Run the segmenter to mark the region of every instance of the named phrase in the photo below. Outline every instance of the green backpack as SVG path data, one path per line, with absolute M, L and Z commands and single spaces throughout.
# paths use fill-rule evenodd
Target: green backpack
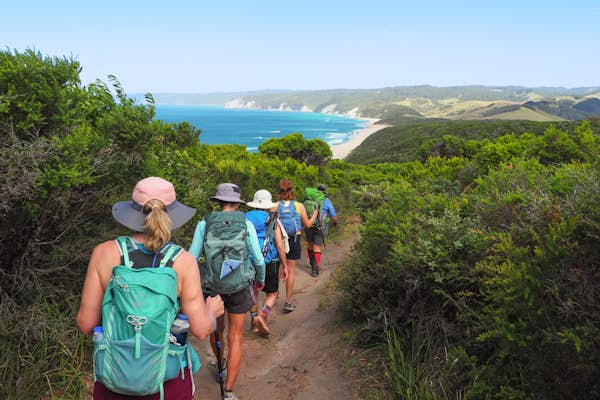
M 203 246 L 201 251 L 200 268 L 203 292 L 209 295 L 220 294 L 229 294 L 237 292 L 249 286 L 255 277 L 255 271 L 249 258 L 246 241 L 248 236 L 245 213 L 239 211 L 231 211 L 227 212 L 212 212 L 204 218 L 206 223 Z
M 100 343 L 95 343 L 94 360 L 94 378 L 115 393 L 141 396 L 160 392 L 160 398 L 164 399 L 163 382 L 184 372 L 186 346 L 170 343 L 169 339 L 171 326 L 179 309 L 177 295 L 177 276 L 175 271 L 165 265 L 180 253 L 182 247 L 172 244 L 166 244 L 161 250 L 163 257 L 157 268 L 133 268 L 133 263 L 129 258 L 129 248 L 132 244 L 128 237 L 118 237 L 117 242 L 123 255 L 124 265 L 114 266 L 102 303 L 102 321 L 104 336 Z M 188 350 L 187 361 L 191 369 L 192 364 Z
M 315 188 L 307 187 L 309 188 L 305 188 L 305 197 L 303 203 L 307 212 L 307 215 L 310 219 L 315 209 L 319 212 L 315 226 L 319 229 L 323 224 L 325 222 L 323 218 L 324 216 L 321 211 L 326 197 L 324 193 Z

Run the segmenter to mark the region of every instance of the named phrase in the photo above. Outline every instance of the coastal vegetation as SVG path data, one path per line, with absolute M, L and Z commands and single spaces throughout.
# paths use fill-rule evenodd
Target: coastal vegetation
M 554 127 L 564 130 L 573 130 L 580 122 L 574 121 L 548 122 L 520 121 L 499 121 L 495 120 L 483 121 L 449 121 L 445 120 L 395 123 L 393 119 L 386 119 L 381 122 L 394 126 L 380 130 L 377 134 L 368 137 L 344 159 L 352 163 L 367 164 L 385 162 L 400 162 L 411 161 L 419 159 L 423 160 L 434 154 L 450 156 L 452 151 L 448 142 L 458 138 L 462 140 L 495 140 L 501 136 L 509 134 L 519 136 L 524 133 L 532 133 L 536 135 L 542 135 L 549 127 Z M 600 124 L 600 119 L 591 119 L 592 127 L 597 128 Z
M 46 57 L 35 51 L 0 51 L 0 278 L 0 398 L 38 398 L 83 399 L 91 373 L 90 340 L 78 333 L 73 322 L 89 254 L 95 244 L 123 233 L 109 217 L 112 203 L 130 197 L 130 190 L 141 177 L 156 175 L 174 182 L 180 200 L 197 208 L 201 217 L 211 208 L 209 198 L 219 182 L 236 182 L 247 195 L 262 187 L 275 189 L 282 176 L 292 180 L 298 189 L 326 182 L 331 197 L 343 214 L 361 216 L 361 234 L 348 263 L 338 268 L 336 280 L 342 315 L 356 326 L 353 346 L 379 350 L 370 362 L 379 368 L 370 372 L 382 379 L 381 392 L 363 394 L 380 398 L 411 399 L 594 399 L 600 397 L 600 252 L 600 128 L 597 120 L 553 123 L 513 122 L 432 122 L 398 125 L 374 134 L 347 161 L 329 160 L 330 151 L 322 140 L 304 140 L 299 133 L 264 143 L 257 153 L 248 153 L 243 145 L 203 145 L 200 131 L 187 123 L 169 124 L 155 119 L 153 95 L 140 105 L 128 96 L 116 77 L 82 86 L 79 62 L 67 57 Z M 178 231 L 176 241 L 190 243 L 193 226 Z

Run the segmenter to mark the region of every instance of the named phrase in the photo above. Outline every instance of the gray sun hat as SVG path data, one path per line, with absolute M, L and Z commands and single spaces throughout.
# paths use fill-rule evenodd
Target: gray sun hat
M 317 187 L 317 191 L 318 190 L 325 194 L 326 195 L 328 194 L 326 188 L 327 187 L 323 184 L 319 184 Z
M 245 202 L 240 198 L 241 194 L 241 190 L 236 184 L 230 183 L 222 183 L 217 186 L 217 190 L 215 195 L 211 199 L 223 201 L 233 203 L 240 203 L 245 204 Z
M 277 206 L 279 203 L 272 203 L 272 196 L 270 192 L 266 190 L 262 189 L 255 192 L 254 197 L 252 201 L 246 204 L 252 208 L 263 209 L 267 210 Z
M 145 232 L 146 214 L 143 210 L 144 206 L 149 200 L 156 199 L 160 200 L 165 206 L 165 210 L 172 223 L 171 229 L 174 230 L 182 226 L 194 216 L 196 210 L 177 201 L 174 187 L 171 183 L 161 178 L 155 177 L 148 177 L 138 182 L 133 191 L 131 199 L 114 204 L 112 211 L 113 218 L 119 223 L 131 229 L 136 232 Z

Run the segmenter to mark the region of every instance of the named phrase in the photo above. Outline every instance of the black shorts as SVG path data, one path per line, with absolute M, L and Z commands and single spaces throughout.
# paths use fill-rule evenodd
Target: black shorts
M 254 305 L 254 300 L 251 286 L 234 293 L 230 294 L 220 294 L 223 301 L 226 311 L 232 314 L 243 314 L 249 311 Z
M 293 236 L 288 238 L 289 247 L 289 251 L 286 256 L 287 259 L 292 260 L 297 260 L 301 258 L 301 235 L 295 235 Z
M 324 237 L 323 233 L 325 233 L 319 229 L 310 227 L 312 228 L 307 229 L 306 232 L 306 239 L 308 243 L 312 243 L 316 245 L 321 246 L 324 244 Z
M 266 265 L 266 270 L 265 285 L 262 291 L 266 293 L 273 293 L 278 292 L 279 286 L 279 273 L 280 261 L 275 261 Z

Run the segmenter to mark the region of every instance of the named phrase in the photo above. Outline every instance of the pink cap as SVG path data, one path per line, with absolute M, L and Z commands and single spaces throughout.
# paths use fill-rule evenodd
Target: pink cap
M 158 199 L 166 206 L 172 203 L 176 200 L 176 195 L 174 187 L 169 181 L 158 177 L 148 177 L 138 182 L 135 187 L 132 194 L 132 199 L 143 207 L 149 200 Z

